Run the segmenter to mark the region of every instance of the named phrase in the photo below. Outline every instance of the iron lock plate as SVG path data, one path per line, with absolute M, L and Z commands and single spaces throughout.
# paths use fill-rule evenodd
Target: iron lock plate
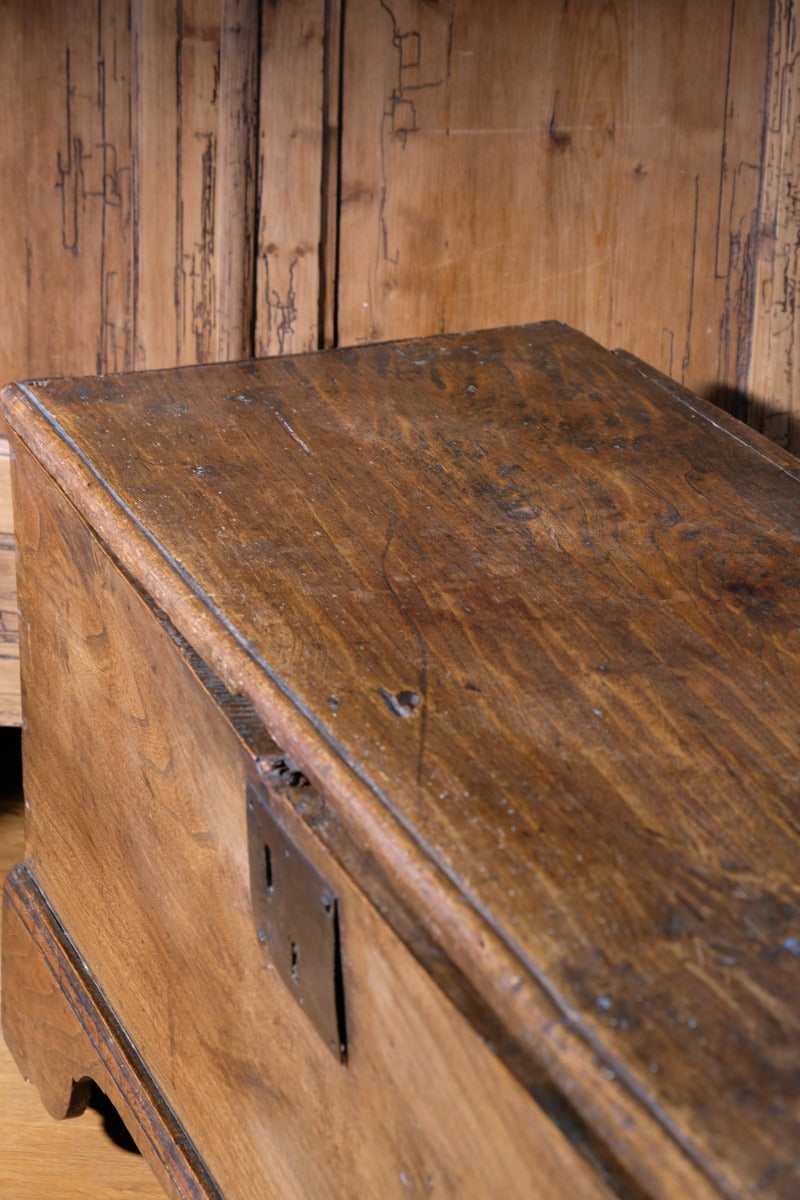
M 271 963 L 330 1049 L 343 1063 L 346 1059 L 346 1036 L 338 906 L 337 898 L 322 876 L 287 836 L 270 812 L 268 791 L 248 782 L 247 801 L 249 856 L 252 908 L 258 938 Z

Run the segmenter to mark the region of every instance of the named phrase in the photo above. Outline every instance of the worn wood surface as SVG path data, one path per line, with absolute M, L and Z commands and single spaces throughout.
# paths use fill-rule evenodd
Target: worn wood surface
M 335 1059 L 269 965 L 256 936 L 249 896 L 244 781 L 275 748 L 256 718 L 229 696 L 150 608 L 90 535 L 62 495 L 24 456 L 22 488 L 40 496 L 39 513 L 24 505 L 18 534 L 23 551 L 21 598 L 37 634 L 22 646 L 35 688 L 27 707 L 25 757 L 28 820 L 26 846 L 30 867 L 223 1192 L 238 1199 L 427 1195 L 490 1197 L 504 1195 L 559 1200 L 571 1186 L 588 1199 L 612 1196 L 597 1170 L 511 1076 L 291 809 L 291 796 L 273 788 L 275 812 L 339 898 L 348 1024 L 348 1065 Z M 58 806 L 51 803 L 53 775 L 59 764 Z M 62 706 L 69 706 L 70 721 L 52 721 Z M 86 864 L 76 889 L 75 865 Z
M 0 1195 L 11 1200 L 159 1200 L 165 1195 L 145 1161 L 109 1135 L 111 1116 L 98 1101 L 79 1120 L 55 1123 L 45 1110 L 35 1087 L 24 1080 L 5 1043 L 0 1036 L 0 1147 Z M 24 857 L 23 814 L 18 730 L 4 729 L 0 731 L 0 880 L 4 880 L 7 872 Z
M 132 5 L 86 0 L 68 6 L 45 0 L 35 5 L 3 4 L 1 16 L 4 110 L 20 116 L 7 122 L 2 137 L 3 291 L 9 316 L 0 330 L 0 374 L 4 380 L 45 373 L 109 371 L 243 356 L 252 351 L 259 7 L 257 0 L 190 0 L 165 4 L 140 0 Z
M 9 419 L 109 544 L 230 688 L 248 695 L 278 743 L 300 762 L 361 858 L 362 886 L 382 891 L 384 910 L 408 914 L 415 954 L 460 1000 L 458 979 L 504 1032 L 500 1051 L 519 1079 L 546 1078 L 650 1195 L 702 1195 L 703 1180 L 730 1197 L 750 1187 L 788 1198 L 797 1188 L 797 888 L 798 470 L 793 459 L 687 393 L 668 388 L 562 326 L 544 326 L 121 380 L 44 383 L 8 394 Z M 40 619 L 75 628 L 77 656 L 108 623 L 54 601 Z M 141 695 L 141 684 L 109 670 L 110 698 Z M 41 683 L 41 711 L 55 712 L 60 700 Z M 66 885 L 56 904 L 80 917 Z M 171 763 L 176 746 L 151 751 L 154 762 Z M 63 743 L 58 757 L 80 759 L 80 744 Z
M 284 0 L 266 7 L 263 15 L 259 128 L 259 226 L 257 272 L 255 351 L 258 356 L 317 349 L 320 344 L 324 279 L 321 246 L 324 204 L 331 203 L 335 212 L 336 192 L 323 187 L 323 157 L 326 138 L 326 0 Z
M 5 378 L 44 371 L 83 371 L 133 367 L 134 306 L 132 165 L 130 151 L 130 39 L 127 16 L 120 7 L 83 0 L 68 7 L 46 0 L 36 5 L 3 5 L 3 24 L 14 26 L 14 41 L 27 69 L 10 71 L 20 110 L 21 122 L 10 136 L 15 147 L 15 161 L 3 179 L 3 209 L 24 234 L 3 246 L 3 257 L 17 282 L 14 304 L 20 316 L 0 333 L 0 372 Z M 18 335 L 19 325 L 26 331 L 23 340 Z
M 257 56 L 258 5 L 252 0 L 201 0 L 167 4 L 144 0 L 133 11 L 134 76 L 131 151 L 136 164 L 136 217 L 132 253 L 138 281 L 134 312 L 136 327 L 136 367 L 156 366 L 239 357 L 252 352 L 253 275 L 255 215 Z

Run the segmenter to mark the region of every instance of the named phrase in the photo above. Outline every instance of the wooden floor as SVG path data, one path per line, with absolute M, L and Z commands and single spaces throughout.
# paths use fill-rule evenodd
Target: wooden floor
M 9 1200 L 164 1200 L 164 1195 L 141 1156 L 121 1147 L 105 1129 L 115 1125 L 113 1110 L 104 1114 L 101 1096 L 96 1107 L 79 1118 L 60 1122 L 51 1120 L 44 1111 L 36 1090 L 22 1079 L 4 1043 L 0 1037 L 0 1198 Z M 23 819 L 19 767 L 19 731 L 0 727 L 0 879 L 4 879 L 9 868 L 21 859 L 23 851 Z

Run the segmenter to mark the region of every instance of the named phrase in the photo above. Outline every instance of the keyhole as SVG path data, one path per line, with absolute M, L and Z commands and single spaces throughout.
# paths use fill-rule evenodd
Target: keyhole
M 296 942 L 291 942 L 291 975 L 293 982 L 297 985 L 299 985 L 298 963 L 298 948 Z

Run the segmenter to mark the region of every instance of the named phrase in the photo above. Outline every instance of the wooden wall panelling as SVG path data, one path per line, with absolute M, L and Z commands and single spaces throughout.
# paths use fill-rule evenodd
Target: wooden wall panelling
M 21 109 L 20 136 L 10 138 L 10 160 L 5 161 L 4 225 L 2 255 L 16 281 L 24 268 L 25 290 L 15 296 L 18 315 L 0 337 L 0 373 L 5 378 L 80 370 L 91 372 L 132 366 L 130 161 L 128 151 L 129 38 L 126 6 L 81 0 L 66 7 L 54 0 L 4 5 L 3 21 L 19 56 L 11 75 Z M 5 123 L 2 141 L 6 141 L 10 123 Z
M 800 332 L 800 310 L 797 304 L 798 279 L 800 275 L 800 124 L 800 67 L 796 58 L 800 28 L 794 6 L 789 0 L 773 0 L 771 50 L 767 88 L 767 115 L 763 163 L 763 188 L 754 298 L 753 345 L 746 386 L 754 401 L 749 417 L 765 434 L 796 453 L 800 453 L 800 394 L 796 346 Z
M 322 255 L 331 248 L 329 237 L 322 236 L 328 227 L 328 199 L 335 203 L 335 194 L 328 191 L 332 181 L 327 179 L 323 195 L 323 172 L 330 167 L 325 130 L 330 109 L 328 88 L 331 84 L 331 52 L 336 52 L 338 23 L 325 0 L 279 0 L 263 7 L 259 128 L 259 212 L 255 352 L 259 356 L 316 349 L 320 343 Z
M 629 186 L 632 175 L 624 168 L 619 190 L 611 183 L 614 201 L 621 205 L 619 235 L 625 250 L 612 275 L 615 312 L 608 344 L 624 345 L 683 384 L 729 408 L 745 382 L 750 352 L 764 107 L 764 82 L 769 40 L 769 22 L 766 6 L 723 0 L 700 6 L 673 0 L 654 6 L 640 0 L 632 6 L 638 28 L 633 51 L 629 93 L 632 155 L 636 158 L 635 176 L 641 167 L 656 176 L 650 191 Z
M 22 114 L 20 138 L 3 138 L 4 221 L 2 252 L 13 286 L 17 312 L 0 334 L 0 373 L 4 380 L 40 375 L 105 372 L 233 357 L 251 353 L 259 0 L 82 0 L 66 7 L 52 0 L 28 6 L 19 1 L 3 6 L 2 23 L 26 70 L 9 72 L 4 87 Z
M 211 289 L 209 282 L 213 225 L 207 211 L 211 193 L 192 195 L 190 172 L 202 182 L 205 151 L 210 137 L 208 99 L 213 92 L 214 48 L 206 42 L 205 72 L 198 68 L 198 51 L 184 53 L 176 3 L 141 0 L 132 11 L 134 47 L 139 66 L 132 94 L 132 119 L 137 178 L 136 211 L 137 261 L 136 318 L 136 367 L 187 362 L 200 350 L 210 349 L 211 337 L 205 314 L 210 311 L 204 298 Z M 211 182 L 211 171 L 206 170 L 205 179 Z
M 137 71 L 133 100 L 133 138 L 137 177 L 136 200 L 136 367 L 148 367 L 243 357 L 251 353 L 252 260 L 254 251 L 255 125 L 257 88 L 258 0 L 136 0 L 133 22 Z
M 23 29 L 14 6 L 0 3 L 0 110 L 3 115 L 3 129 L 0 138 L 0 210 L 2 217 L 0 228 L 0 345 L 0 374 L 4 383 L 19 373 L 17 364 L 27 362 L 27 329 L 26 280 L 29 248 L 27 235 L 25 205 L 19 201 L 25 190 L 24 76 L 19 69 L 23 59 Z
M 220 303 L 218 309 L 218 333 L 217 358 L 224 361 L 253 354 L 254 272 L 255 265 L 259 66 L 259 0 L 223 0 L 220 36 L 219 131 L 218 178 L 216 182 L 219 203 L 214 240 L 219 254 Z
M 454 0 L 433 7 L 418 0 L 348 0 L 345 22 L 339 328 L 343 344 L 557 316 L 610 345 L 622 344 L 693 388 L 705 391 L 711 381 L 735 379 L 740 342 L 748 333 L 752 283 L 752 235 L 756 218 L 768 21 L 762 5 L 735 5 L 728 0 L 701 6 L 681 0 L 655 5 L 638 0 L 577 5 L 519 0 L 492 6 Z

